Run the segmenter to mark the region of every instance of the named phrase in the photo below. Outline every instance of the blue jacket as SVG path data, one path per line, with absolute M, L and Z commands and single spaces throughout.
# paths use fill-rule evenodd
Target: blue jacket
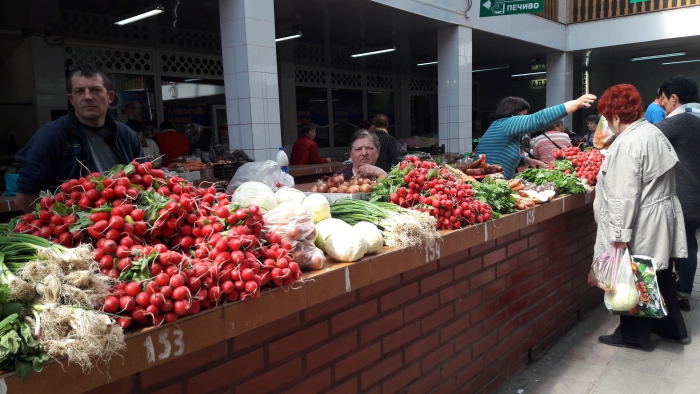
M 22 165 L 17 182 L 17 192 L 32 195 L 39 195 L 40 191 L 52 190 L 66 180 L 87 175 L 88 171 L 78 160 L 84 164 L 88 163 L 90 156 L 89 145 L 85 131 L 78 121 L 74 111 L 41 127 L 24 148 L 17 153 L 16 160 Z M 106 119 L 106 124 L 112 132 L 105 140 L 121 160 L 116 164 L 127 164 L 136 158 L 144 157 L 141 144 L 135 132 L 123 123 L 117 122 L 108 115 Z

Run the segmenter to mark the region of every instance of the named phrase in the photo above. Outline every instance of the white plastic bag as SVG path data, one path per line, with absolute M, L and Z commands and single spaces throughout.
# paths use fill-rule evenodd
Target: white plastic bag
M 591 286 L 596 286 L 607 292 L 614 290 L 615 283 L 620 260 L 624 254 L 622 249 L 617 247 L 613 244 L 596 258 L 593 263 L 589 272 L 588 281 Z
M 604 301 L 607 308 L 612 311 L 625 312 L 629 311 L 637 307 L 639 303 L 639 294 L 634 279 L 634 275 L 632 269 L 632 262 L 627 248 L 619 262 L 613 291 L 604 293 Z
M 319 270 L 323 268 L 326 260 L 324 252 L 317 248 L 312 241 L 304 239 L 296 242 L 294 250 L 293 249 L 294 260 L 299 266 L 302 271 L 311 270 Z
M 263 215 L 265 225 L 263 229 L 275 232 L 279 237 L 294 241 L 305 239 L 313 242 L 315 240 L 317 233 L 310 211 L 305 207 L 288 203 L 284 203 L 276 208 L 266 212 Z
M 227 186 L 227 192 L 231 193 L 240 185 L 248 181 L 255 181 L 263 183 L 269 187 L 275 192 L 281 187 L 294 187 L 294 178 L 289 174 L 282 172 L 277 162 L 270 160 L 262 162 L 251 162 L 241 165 Z

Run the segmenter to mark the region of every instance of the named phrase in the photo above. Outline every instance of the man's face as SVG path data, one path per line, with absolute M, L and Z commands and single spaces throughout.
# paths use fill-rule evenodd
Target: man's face
M 91 77 L 87 77 L 75 74 L 72 78 L 72 91 L 68 94 L 68 98 L 71 104 L 75 107 L 75 111 L 78 118 L 85 123 L 91 123 L 105 118 L 109 104 L 114 98 L 114 91 L 109 91 L 105 88 L 101 76 L 97 74 Z
M 139 140 L 143 140 L 143 132 L 141 131 L 137 131 L 136 133 L 139 139 Z
M 350 153 L 353 164 L 355 167 L 359 167 L 360 165 L 367 164 L 375 165 L 378 158 L 379 153 L 370 137 L 365 137 L 357 140 L 353 142 Z
M 597 124 L 594 122 L 587 122 L 587 126 L 589 131 L 594 132 L 596 130 Z
M 316 134 L 316 129 L 314 129 L 306 133 L 306 136 L 311 139 L 314 140 L 315 140 Z

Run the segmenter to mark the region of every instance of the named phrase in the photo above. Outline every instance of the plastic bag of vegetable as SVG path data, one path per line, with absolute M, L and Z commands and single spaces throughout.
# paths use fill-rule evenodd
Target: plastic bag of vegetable
M 305 207 L 299 205 L 289 204 L 283 204 L 274 209 L 264 213 L 263 217 L 265 224 L 264 228 L 274 232 L 281 237 L 290 240 L 299 240 L 306 239 L 312 242 L 316 239 L 317 234 L 311 212 Z
M 608 121 L 601 115 L 598 125 L 594 134 L 593 141 L 594 146 L 599 149 L 607 149 L 614 140 L 616 135 L 608 126 Z
M 648 256 L 638 255 L 631 255 L 632 265 L 632 270 L 634 275 L 634 279 L 640 299 L 638 306 L 628 311 L 615 311 L 614 314 L 651 318 L 660 319 L 668 315 L 668 311 L 665 302 L 659 290 L 656 272 L 656 263 L 654 258 Z
M 637 307 L 639 303 L 639 294 L 635 285 L 631 259 L 628 249 L 625 249 L 624 253 L 619 261 L 619 265 L 617 271 L 617 275 L 615 279 L 614 290 L 611 292 L 605 292 L 604 301 L 607 308 L 612 311 L 627 312 Z
M 593 263 L 589 272 L 588 281 L 591 286 L 596 286 L 607 292 L 613 291 L 617 274 L 617 270 L 622 254 L 622 249 L 617 247 L 613 244 L 596 258 Z
M 243 184 L 250 181 L 260 182 L 266 185 L 274 191 L 281 187 L 294 187 L 294 181 L 293 177 L 286 173 L 282 172 L 279 166 L 275 161 L 269 160 L 262 162 L 252 162 L 244 164 L 238 169 L 227 186 L 227 192 L 230 193 Z
M 323 268 L 326 260 L 324 252 L 316 247 L 313 242 L 305 239 L 296 242 L 293 252 L 294 257 L 294 261 L 298 263 L 301 270 L 318 270 Z

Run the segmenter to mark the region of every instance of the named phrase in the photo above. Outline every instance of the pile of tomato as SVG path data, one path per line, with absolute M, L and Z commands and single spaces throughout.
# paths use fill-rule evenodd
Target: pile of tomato
M 63 183 L 55 193 L 43 195 L 35 212 L 23 215 L 15 224 L 14 231 L 36 235 L 67 246 L 89 243 L 94 246 L 93 257 L 102 273 L 116 279 L 112 294 L 105 299 L 102 310 L 122 317 L 116 319 L 124 330 L 133 325 L 158 325 L 164 322 L 171 322 L 224 302 L 258 298 L 263 287 L 289 285 L 301 278 L 302 273 L 292 254 L 293 245 L 270 231 L 264 231 L 264 220 L 259 208 L 253 204 L 243 207 L 231 202 L 227 194 L 218 192 L 214 187 L 198 188 L 180 177 L 165 177 L 163 171 L 152 168 L 151 164 L 135 162 L 104 175 L 96 173 Z
M 446 230 L 460 228 L 465 225 L 484 222 L 491 219 L 491 209 L 489 205 L 474 199 L 474 192 L 471 185 L 455 179 L 447 170 L 438 166 L 435 162 L 423 161 L 413 156 L 408 156 L 398 166 L 399 176 L 395 185 L 396 192 L 390 195 L 390 201 L 400 206 L 421 211 L 437 218 L 436 228 Z

